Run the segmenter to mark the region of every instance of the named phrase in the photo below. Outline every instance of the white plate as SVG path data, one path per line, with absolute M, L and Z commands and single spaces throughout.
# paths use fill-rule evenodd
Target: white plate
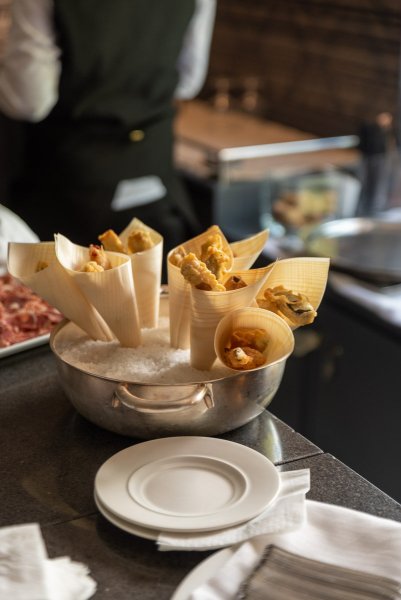
M 237 549 L 237 545 L 232 547 L 223 549 L 211 555 L 196 566 L 182 581 L 174 593 L 170 600 L 187 600 L 195 589 L 206 582 L 217 573 L 234 553 Z
M 140 526 L 125 520 L 118 517 L 103 506 L 95 491 L 94 496 L 95 503 L 100 513 L 112 524 L 126 532 L 145 539 L 156 541 L 161 531 L 154 529 Z M 219 549 L 221 548 L 221 544 L 217 543 L 216 546 L 210 545 L 207 550 Z M 227 529 L 222 529 L 221 532 L 224 533 Z
M 215 438 L 192 436 L 183 436 L 152 440 L 130 447 L 114 455 L 99 468 L 95 480 L 95 492 L 103 507 L 121 519 L 141 526 L 163 531 L 207 531 L 220 529 L 241 523 L 258 515 L 277 497 L 280 484 L 279 474 L 274 466 L 265 456 L 243 445 Z
M 43 345 L 49 341 L 50 334 L 45 334 L 40 336 L 39 336 L 20 342 L 11 345 L 0 349 L 0 358 L 21 352 L 38 346 Z
M 158 534 L 159 536 L 159 531 L 154 529 L 142 527 L 133 523 L 121 519 L 109 511 L 104 507 L 95 492 L 94 497 L 96 505 L 100 513 L 110 522 L 117 527 L 129 533 L 145 539 L 153 540 L 157 540 Z

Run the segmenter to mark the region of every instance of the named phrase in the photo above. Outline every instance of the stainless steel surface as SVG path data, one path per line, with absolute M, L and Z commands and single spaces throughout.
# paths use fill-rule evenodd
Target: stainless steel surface
M 219 161 L 226 162 L 265 157 L 282 156 L 315 152 L 326 150 L 332 150 L 350 148 L 355 148 L 359 141 L 359 137 L 352 135 L 343 136 L 323 138 L 272 143 L 225 148 L 221 150 L 218 155 Z
M 365 218 L 352 218 L 332 221 L 320 225 L 310 232 L 305 240 L 305 248 L 310 254 L 330 257 L 333 266 L 361 277 L 383 283 L 394 283 L 401 282 L 401 221 L 393 221 Z
M 356 148 L 358 141 L 357 136 L 342 136 L 318 139 L 311 133 L 237 110 L 219 111 L 203 100 L 191 100 L 182 106 L 175 121 L 175 164 L 179 169 L 202 179 L 208 179 L 217 176 L 224 179 L 226 170 L 230 172 L 227 176 L 232 176 L 233 169 L 238 176 L 245 180 L 269 176 L 273 168 L 313 169 L 320 165 L 349 165 L 358 162 L 360 153 Z
M 60 380 L 66 395 L 79 413 L 92 422 L 108 430 L 124 435 L 145 439 L 175 435 L 218 435 L 237 428 L 258 416 L 270 403 L 278 389 L 284 372 L 286 357 L 275 363 L 259 370 L 235 373 L 225 378 L 200 383 L 163 385 L 122 381 L 91 374 L 67 363 L 61 357 L 57 349 L 57 337 L 59 333 L 68 322 L 64 321 L 53 330 L 50 340 L 50 346 L 55 356 Z
M 22 352 L 29 349 L 46 344 L 49 340 L 51 334 L 46 334 L 39 336 L 20 342 L 11 345 L 0 349 L 0 359 L 3 357 Z

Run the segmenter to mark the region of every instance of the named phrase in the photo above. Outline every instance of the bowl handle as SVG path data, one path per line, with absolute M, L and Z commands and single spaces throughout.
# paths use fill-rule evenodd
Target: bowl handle
M 115 389 L 112 401 L 112 407 L 117 408 L 122 404 L 126 407 L 138 412 L 151 413 L 155 414 L 159 413 L 174 412 L 184 410 L 200 403 L 204 402 L 206 409 L 214 407 L 213 395 L 211 387 L 206 384 L 199 384 L 191 394 L 182 398 L 172 401 L 157 402 L 157 401 L 139 397 L 131 393 L 128 388 L 129 384 L 123 383 L 119 383 Z

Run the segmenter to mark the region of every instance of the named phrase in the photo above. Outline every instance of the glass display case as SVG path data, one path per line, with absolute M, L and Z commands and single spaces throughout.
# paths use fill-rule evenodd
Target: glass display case
M 272 238 L 288 238 L 297 234 L 302 229 L 325 221 L 355 215 L 361 184 L 356 173 L 361 154 L 356 150 L 358 142 L 358 136 L 335 137 L 222 149 L 218 155 L 217 183 L 214 205 L 214 222 L 219 224 L 229 238 L 238 239 L 256 232 L 267 227 Z

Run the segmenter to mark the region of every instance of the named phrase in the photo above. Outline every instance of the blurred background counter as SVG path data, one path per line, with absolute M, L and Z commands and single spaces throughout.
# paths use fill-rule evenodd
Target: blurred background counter
M 194 207 L 204 227 L 217 220 L 224 222 L 227 236 L 238 237 L 244 231 L 253 231 L 260 226 L 261 213 L 268 213 L 272 182 L 277 178 L 286 179 L 296 174 L 331 168 L 356 168 L 361 154 L 356 147 L 358 140 L 357 136 L 344 136 L 322 139 L 311 133 L 238 110 L 221 110 L 213 104 L 200 100 L 181 103 L 175 125 L 175 161 L 192 198 Z M 247 212 L 242 205 L 245 187 L 248 193 Z M 237 210 L 233 209 L 237 197 L 240 204 Z M 242 220 L 237 220 L 237 212 Z M 242 221 L 246 212 L 246 222 Z

